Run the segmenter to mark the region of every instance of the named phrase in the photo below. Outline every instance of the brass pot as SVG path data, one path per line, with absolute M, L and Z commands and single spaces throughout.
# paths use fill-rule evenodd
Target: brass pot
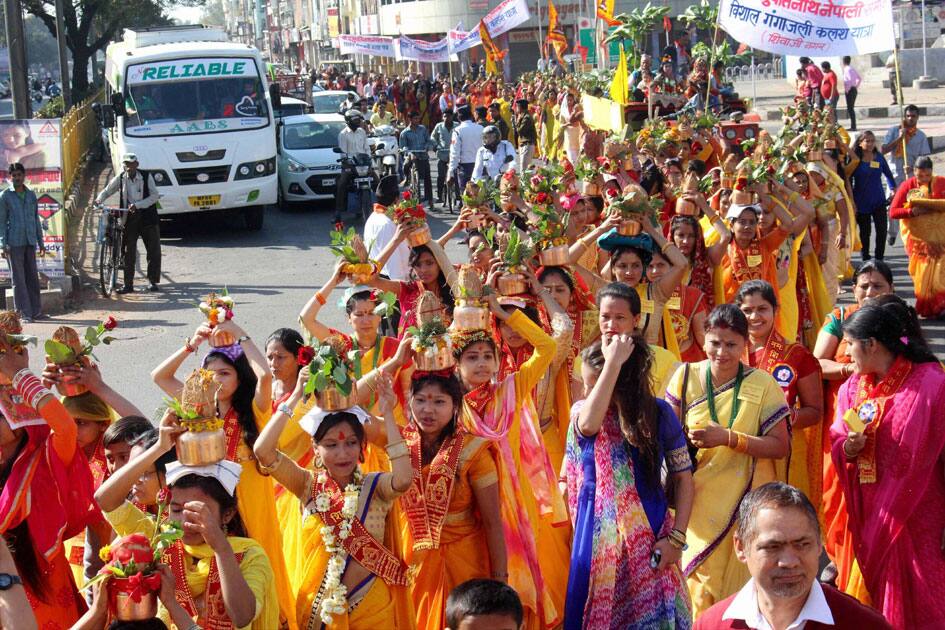
M 725 173 L 721 176 L 720 189 L 732 190 L 734 188 L 735 180 L 735 176 L 732 174 Z
M 453 320 L 451 328 L 458 330 L 479 330 L 488 329 L 489 325 L 489 310 L 483 307 L 472 303 L 460 301 L 453 311 Z
M 568 264 L 570 257 L 568 245 L 556 245 L 539 251 L 539 261 L 544 266 L 563 266 Z
M 87 387 L 72 380 L 62 380 L 56 384 L 56 389 L 64 396 L 70 397 L 71 396 L 79 396 L 89 391 Z
M 126 578 L 110 578 L 108 584 L 109 600 L 115 619 L 122 621 L 142 621 L 154 618 L 157 614 L 157 592 L 153 591 L 143 594 L 138 602 L 134 601 L 129 593 L 131 589 Z
M 218 328 L 214 328 L 209 337 L 210 346 L 215 348 L 231 346 L 236 343 L 236 338 L 232 333 Z
M 432 240 L 432 235 L 428 225 L 424 225 L 424 226 L 408 235 L 406 241 L 411 248 L 425 245 Z
M 181 464 L 191 466 L 202 466 L 214 464 L 226 458 L 226 439 L 223 428 L 212 431 L 186 431 L 178 436 L 176 448 L 177 457 Z
M 476 211 L 470 218 L 467 222 L 466 229 L 469 230 L 477 230 L 481 227 L 482 223 L 482 219 L 480 214 Z
M 691 216 L 695 217 L 699 215 L 699 208 L 695 203 L 687 199 L 679 198 L 676 203 L 675 210 L 676 215 Z
M 600 189 L 599 185 L 595 182 L 581 181 L 579 185 L 581 195 L 586 196 L 600 196 Z
M 625 219 L 620 222 L 617 229 L 619 234 L 625 236 L 636 236 L 642 232 L 642 224 L 638 221 L 634 219 Z
M 820 150 L 810 150 L 807 155 L 807 159 L 809 162 L 816 161 L 821 161 L 823 158 L 823 152 Z
M 499 294 L 506 296 L 518 295 L 527 292 L 527 279 L 523 274 L 517 273 L 505 273 L 499 277 L 497 282 Z
M 424 348 L 415 352 L 414 363 L 417 370 L 422 371 L 437 371 L 446 369 L 455 365 L 455 359 L 452 350 L 452 345 L 448 337 L 443 338 L 447 341 L 442 344 L 438 343 L 431 347 Z
M 634 166 L 632 157 L 626 157 L 622 162 L 622 166 L 625 171 L 630 171 L 634 170 Z
M 349 395 L 345 396 L 334 385 L 330 385 L 324 390 L 316 393 L 316 403 L 318 407 L 324 411 L 332 412 L 344 410 L 356 405 L 357 401 L 356 392 L 356 387 L 353 385 Z

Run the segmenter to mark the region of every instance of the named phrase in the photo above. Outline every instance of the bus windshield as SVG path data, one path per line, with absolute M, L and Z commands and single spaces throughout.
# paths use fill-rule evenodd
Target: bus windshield
M 269 125 L 269 113 L 263 85 L 253 60 L 234 58 L 205 58 L 152 62 L 129 66 L 125 94 L 125 133 L 131 137 L 193 134 L 261 128 Z

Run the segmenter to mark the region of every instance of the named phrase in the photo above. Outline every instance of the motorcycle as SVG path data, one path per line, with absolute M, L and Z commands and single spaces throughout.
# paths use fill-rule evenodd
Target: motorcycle
M 53 98 L 61 95 L 61 90 L 60 86 L 56 83 L 52 83 L 46 86 L 45 91 L 46 96 Z
M 391 125 L 378 126 L 369 138 L 369 144 L 373 156 L 374 170 L 381 176 L 398 175 L 398 131 Z
M 366 154 L 359 154 L 353 158 L 343 155 L 338 160 L 341 166 L 342 174 L 352 173 L 354 177 L 350 177 L 348 189 L 343 192 L 347 199 L 348 194 L 354 192 L 357 198 L 357 206 L 363 221 L 367 220 L 373 210 L 373 190 L 375 186 L 375 175 L 372 170 L 371 157 Z

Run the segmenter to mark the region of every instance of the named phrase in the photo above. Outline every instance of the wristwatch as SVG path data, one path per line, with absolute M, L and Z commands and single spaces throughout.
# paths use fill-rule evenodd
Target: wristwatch
M 237 340 L 237 344 L 241 344 L 245 341 L 252 339 L 248 336 L 245 335 L 240 337 Z
M 0 573 L 0 591 L 5 591 L 11 588 L 15 585 L 21 585 L 22 583 L 21 579 L 18 575 L 6 573 Z

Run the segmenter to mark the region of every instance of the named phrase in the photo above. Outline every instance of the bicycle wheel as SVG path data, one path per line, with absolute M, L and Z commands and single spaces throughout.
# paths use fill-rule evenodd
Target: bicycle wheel
M 104 297 L 109 297 L 114 289 L 113 276 L 113 243 L 110 235 L 106 233 L 106 238 L 102 239 L 98 265 L 99 273 L 100 289 Z
M 123 271 L 125 262 L 123 243 L 123 227 L 118 226 L 113 234 L 112 251 L 113 249 L 110 282 L 111 290 L 114 291 L 117 285 L 117 280 L 119 273 Z

